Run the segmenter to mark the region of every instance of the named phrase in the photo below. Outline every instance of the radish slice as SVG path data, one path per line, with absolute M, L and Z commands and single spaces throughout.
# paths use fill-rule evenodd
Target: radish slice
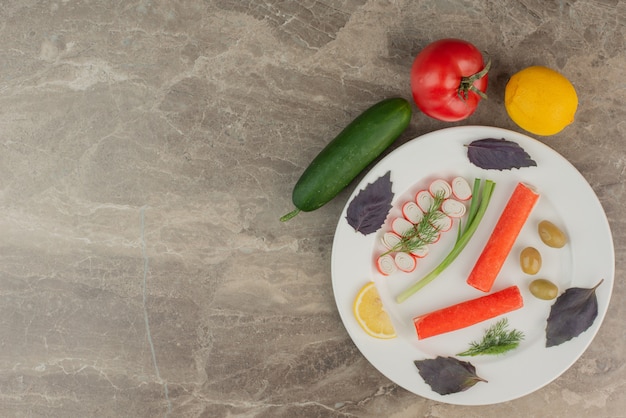
M 415 202 L 408 201 L 404 204 L 402 208 L 402 212 L 404 217 L 410 222 L 414 224 L 418 224 L 421 220 L 423 216 L 423 212 Z
M 403 252 L 398 252 L 395 256 L 394 260 L 396 265 L 399 270 L 406 272 L 410 272 L 415 270 L 417 263 L 416 258 L 411 255 L 407 253 Z
M 452 192 L 455 197 L 460 200 L 463 201 L 470 199 L 472 196 L 472 189 L 470 185 L 465 178 L 461 177 L 456 177 L 451 181 Z
M 442 204 L 442 212 L 449 216 L 453 218 L 459 218 L 463 216 L 466 212 L 466 206 L 461 202 L 457 200 L 453 199 L 445 199 Z
M 432 225 L 440 232 L 445 232 L 450 230 L 453 224 L 453 219 L 449 216 L 443 212 L 439 211 L 438 212 L 432 221 Z
M 434 201 L 433 195 L 427 190 L 422 190 L 417 193 L 416 198 L 416 202 L 420 209 L 425 213 L 429 211 Z
M 423 258 L 428 255 L 429 251 L 429 247 L 426 245 L 424 245 L 420 247 L 411 251 L 411 255 L 418 258 Z
M 383 244 L 387 249 L 391 249 L 395 247 L 394 246 L 400 242 L 401 238 L 399 235 L 393 232 L 387 232 L 382 236 L 381 240 Z
M 397 270 L 397 266 L 394 259 L 390 254 L 387 254 L 382 256 L 378 257 L 376 264 L 378 271 L 382 274 L 386 276 L 393 274 Z
M 391 228 L 397 235 L 402 236 L 413 229 L 414 226 L 413 223 L 404 218 L 398 217 L 393 220 L 391 224 Z
M 450 184 L 446 180 L 442 179 L 436 179 L 430 184 L 429 189 L 432 196 L 436 196 L 440 193 L 444 199 L 450 197 L 452 193 L 452 188 Z

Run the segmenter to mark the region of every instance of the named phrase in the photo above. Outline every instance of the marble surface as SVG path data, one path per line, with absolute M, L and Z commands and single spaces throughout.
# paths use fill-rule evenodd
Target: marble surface
M 615 0 L 542 1 L 442 0 L 250 0 L 145 0 L 117 2 L 4 0 L 0 18 L 0 417 L 544 417 L 626 417 L 625 287 L 626 239 L 622 210 L 626 203 L 625 41 L 626 2 Z M 456 124 L 434 121 L 415 111 L 410 127 L 391 149 L 421 134 L 453 125 L 492 125 L 519 131 L 503 109 L 503 88 L 513 72 L 536 63 L 564 72 L 577 88 L 580 104 L 575 123 L 558 135 L 540 139 L 575 164 L 601 200 L 613 231 L 616 261 L 616 282 L 608 314 L 595 340 L 572 368 L 546 387 L 519 399 L 493 406 L 463 407 L 434 402 L 408 392 L 381 375 L 356 349 L 339 318 L 331 287 L 330 260 L 334 229 L 350 189 L 319 210 L 280 224 L 278 217 L 291 209 L 291 188 L 311 159 L 360 111 L 387 96 L 409 97 L 409 69 L 415 54 L 431 40 L 455 36 L 473 42 L 493 58 L 488 98 L 471 118 Z

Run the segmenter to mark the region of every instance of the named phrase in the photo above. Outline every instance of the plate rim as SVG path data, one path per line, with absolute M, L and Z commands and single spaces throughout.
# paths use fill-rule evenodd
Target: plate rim
M 333 240 L 331 259 L 331 276 L 336 305 L 345 328 L 362 355 L 380 372 L 392 381 L 405 389 L 422 397 L 450 404 L 465 405 L 485 405 L 509 401 L 529 394 L 547 385 L 555 380 L 571 367 L 587 349 L 597 334 L 605 318 L 610 302 L 614 285 L 615 267 L 615 252 L 611 229 L 603 207 L 595 192 L 584 176 L 574 165 L 555 150 L 543 142 L 522 133 L 498 127 L 478 125 L 448 127 L 419 135 L 407 141 L 389 153 L 377 162 L 361 179 L 355 186 L 347 200 L 338 221 Z M 346 310 L 342 309 L 335 271 L 336 259 L 336 248 L 339 243 L 340 231 L 347 207 L 354 197 L 367 183 L 370 177 L 407 147 L 416 146 L 420 140 L 449 135 L 467 134 L 468 140 L 479 139 L 472 137 L 479 134 L 496 135 L 511 136 L 513 140 L 520 139 L 535 144 L 551 157 L 556 157 L 571 170 L 576 173 L 584 186 L 588 188 L 594 198 L 594 203 L 600 211 L 595 215 L 600 215 L 603 227 L 608 233 L 605 237 L 606 243 L 610 249 L 609 259 L 612 263 L 608 267 L 611 276 L 604 279 L 610 282 L 608 289 L 604 288 L 606 303 L 598 308 L 598 315 L 594 322 L 592 335 L 585 339 L 584 343 L 577 353 L 561 370 L 542 383 L 535 386 L 532 390 L 521 392 L 517 395 L 493 401 L 479 401 L 463 399 L 459 396 L 441 396 L 428 389 L 425 393 L 408 388 L 404 384 L 398 383 L 396 378 L 380 368 L 373 360 L 365 344 L 375 346 L 379 349 L 381 345 L 388 344 L 390 340 L 377 340 L 367 336 L 366 344 L 355 332 L 360 332 L 349 325 Z M 463 393 L 471 393 L 470 389 Z M 422 378 L 417 374 L 417 380 Z

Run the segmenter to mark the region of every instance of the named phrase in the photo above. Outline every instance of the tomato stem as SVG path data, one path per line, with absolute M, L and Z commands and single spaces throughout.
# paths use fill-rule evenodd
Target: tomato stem
M 459 97 L 463 100 L 467 100 L 470 91 L 471 91 L 479 95 L 481 98 L 486 99 L 487 95 L 482 91 L 475 86 L 474 85 L 475 82 L 485 76 L 488 72 L 490 68 L 491 64 L 491 60 L 489 58 L 484 68 L 480 71 L 470 76 L 466 76 L 462 77 L 458 92 Z

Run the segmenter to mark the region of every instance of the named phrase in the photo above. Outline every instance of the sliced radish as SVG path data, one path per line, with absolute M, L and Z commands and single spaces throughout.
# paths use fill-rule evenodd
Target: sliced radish
M 386 276 L 393 274 L 397 270 L 397 266 L 394 259 L 390 254 L 386 254 L 377 258 L 376 265 L 378 271 L 382 274 Z
M 466 206 L 461 202 L 455 199 L 450 198 L 443 201 L 442 206 L 442 212 L 449 216 L 453 218 L 460 218 L 465 214 L 466 210 Z
M 393 249 L 395 245 L 396 245 L 401 241 L 401 237 L 397 234 L 393 232 L 385 232 L 382 237 L 381 240 L 384 246 L 388 249 Z
M 415 202 L 409 201 L 404 204 L 402 208 L 402 212 L 404 217 L 410 222 L 414 224 L 418 224 L 421 220 L 423 216 L 423 212 Z
M 402 236 L 412 230 L 414 226 L 413 223 L 402 217 L 398 217 L 393 220 L 391 224 L 391 228 L 397 235 Z
M 450 184 L 446 180 L 442 179 L 436 179 L 430 184 L 429 189 L 431 195 L 436 197 L 439 193 L 444 199 L 450 197 L 452 193 L 452 188 Z
M 452 192 L 455 197 L 460 200 L 463 201 L 470 199 L 472 196 L 472 188 L 465 178 L 461 177 L 456 177 L 451 181 Z
M 411 251 L 411 254 L 416 257 L 419 258 L 423 258 L 428 255 L 429 251 L 429 247 L 426 245 L 422 245 L 422 246 L 418 248 Z
M 432 220 L 432 224 L 438 231 L 443 232 L 449 231 L 452 227 L 453 223 L 453 219 L 451 217 L 440 211 L 437 212 Z
M 416 195 L 416 202 L 419 207 L 424 213 L 428 212 L 433 204 L 434 200 L 433 195 L 427 190 L 420 190 Z
M 394 258 L 395 263 L 398 269 L 405 272 L 410 272 L 415 270 L 417 263 L 416 258 L 411 255 L 407 253 L 403 252 L 398 252 Z

